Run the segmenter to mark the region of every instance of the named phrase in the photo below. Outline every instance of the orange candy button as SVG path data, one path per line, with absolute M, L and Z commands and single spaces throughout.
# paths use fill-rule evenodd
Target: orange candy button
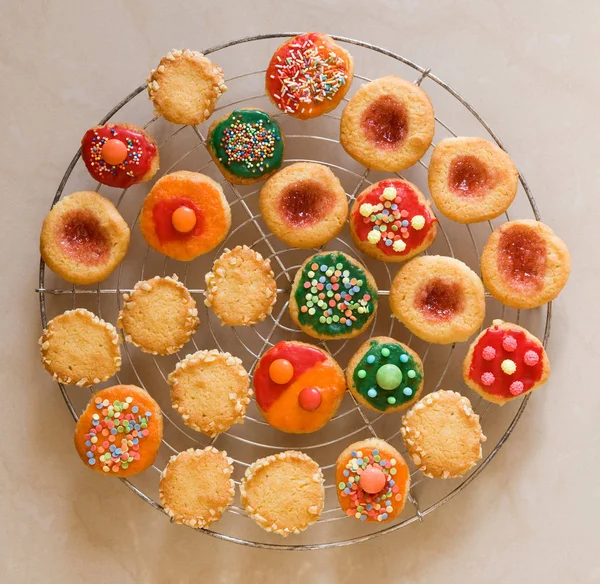
M 118 139 L 108 139 L 102 147 L 101 154 L 102 159 L 108 164 L 113 165 L 121 164 L 127 157 L 127 147 L 125 143 Z
M 275 359 L 269 367 L 269 375 L 272 381 L 277 384 L 286 384 L 292 379 L 294 372 L 293 366 L 287 359 Z
M 359 481 L 359 486 L 366 492 L 370 494 L 376 494 L 384 488 L 386 481 L 385 475 L 381 469 L 369 466 L 361 473 Z
M 197 220 L 196 214 L 194 210 L 185 206 L 181 206 L 173 212 L 171 219 L 173 227 L 179 232 L 184 233 L 188 233 L 195 227 Z

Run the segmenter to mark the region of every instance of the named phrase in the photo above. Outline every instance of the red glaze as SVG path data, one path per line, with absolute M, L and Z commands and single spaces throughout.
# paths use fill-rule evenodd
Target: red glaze
M 294 227 L 306 227 L 314 224 L 320 221 L 332 209 L 334 200 L 330 193 L 324 190 L 318 182 L 307 180 L 292 184 L 286 188 L 279 200 L 279 209 L 282 216 L 288 224 Z
M 115 124 L 105 124 L 107 125 L 88 130 L 82 140 L 82 157 L 89 172 L 94 179 L 106 185 L 119 188 L 127 188 L 141 181 L 148 172 L 157 153 L 157 148 L 155 144 L 148 141 L 143 133 Z M 102 157 L 102 147 L 108 140 L 119 140 L 127 146 L 127 158 L 121 163 L 116 165 L 108 164 Z
M 469 373 L 469 378 L 480 386 L 482 390 L 492 395 L 504 398 L 512 398 L 521 387 L 513 387 L 514 393 L 510 391 L 510 385 L 519 380 L 523 385 L 522 393 L 528 391 L 541 379 L 543 372 L 542 347 L 537 343 L 528 339 L 524 332 L 519 330 L 504 330 L 494 325 L 488 329 L 475 346 Z M 517 368 L 515 374 L 507 375 L 502 371 L 501 366 L 504 359 L 509 359 L 515 362 Z M 506 336 L 513 337 L 517 342 L 516 349 L 507 352 L 503 345 L 503 341 Z M 538 356 L 538 361 L 533 365 L 526 365 L 524 357 L 530 350 Z M 489 346 L 493 347 L 496 352 L 495 358 L 487 361 L 482 354 L 484 349 Z M 481 383 L 482 376 L 490 372 L 495 380 L 489 385 Z M 486 375 L 485 380 L 491 377 Z
M 369 105 L 362 116 L 361 123 L 361 127 L 368 140 L 380 148 L 385 149 L 390 149 L 399 147 L 405 139 L 408 132 L 408 118 L 405 109 L 402 104 L 389 95 L 383 95 Z
M 459 283 L 438 278 L 433 278 L 427 281 L 424 287 L 416 297 L 417 308 L 428 318 L 441 321 L 448 320 L 453 317 L 463 309 L 464 305 L 464 294 L 462 288 Z
M 260 408 L 266 412 L 286 389 L 303 373 L 311 369 L 317 364 L 326 360 L 326 355 L 317 349 L 310 347 L 282 341 L 266 352 L 260 360 L 253 377 L 256 401 Z M 270 364 L 277 359 L 285 359 L 291 363 L 294 370 L 292 378 L 286 384 L 277 384 L 272 381 L 269 375 Z
M 59 243 L 65 254 L 83 264 L 93 266 L 102 262 L 109 253 L 110 243 L 96 216 L 89 211 L 77 210 L 64 217 L 64 222 L 59 235 Z
M 546 269 L 547 253 L 547 246 L 545 241 L 533 228 L 523 225 L 513 225 L 501 231 L 498 246 L 497 263 L 499 271 L 516 286 L 538 289 L 543 288 Z
M 314 411 L 319 408 L 322 402 L 321 394 L 318 388 L 314 387 L 306 387 L 299 393 L 298 398 L 298 402 L 301 408 L 307 411 Z
M 475 156 L 466 155 L 454 158 L 451 163 L 448 178 L 448 184 L 450 189 L 456 194 L 462 196 L 481 196 L 485 195 L 488 188 L 490 179 L 488 171 L 483 162 Z
M 199 234 L 203 231 L 204 221 L 203 215 L 201 210 L 192 200 L 182 197 L 174 197 L 176 198 L 163 199 L 157 202 L 152 210 L 156 233 L 160 243 L 164 243 L 175 240 L 182 240 Z M 183 233 L 178 231 L 173 225 L 172 217 L 174 212 L 182 206 L 188 207 L 194 211 L 196 215 L 196 224 L 190 231 Z

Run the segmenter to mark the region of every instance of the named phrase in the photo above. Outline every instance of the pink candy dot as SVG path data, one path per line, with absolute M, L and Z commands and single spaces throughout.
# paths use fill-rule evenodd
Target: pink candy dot
M 495 376 L 490 372 L 486 372 L 482 374 L 481 379 L 481 383 L 485 386 L 489 386 L 493 384 L 495 380 Z
M 503 348 L 508 352 L 513 352 L 517 347 L 517 340 L 512 336 L 508 335 L 503 338 L 502 344 Z
M 524 384 L 520 381 L 515 381 L 510 384 L 509 390 L 511 394 L 517 396 L 521 394 L 524 390 Z
M 528 366 L 535 366 L 539 361 L 539 356 L 536 352 L 532 350 L 529 350 L 525 353 L 524 358 L 524 363 Z
M 493 360 L 496 356 L 496 350 L 491 346 L 486 346 L 482 351 L 482 355 L 483 359 L 489 361 Z

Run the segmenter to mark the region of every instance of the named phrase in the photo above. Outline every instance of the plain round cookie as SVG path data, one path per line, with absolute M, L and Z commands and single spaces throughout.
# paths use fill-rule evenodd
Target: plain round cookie
M 571 267 L 570 253 L 565 243 L 546 224 L 533 220 L 518 220 L 505 223 L 493 231 L 484 247 L 481 257 L 481 268 L 483 280 L 487 288 L 496 299 L 508 306 L 521 309 L 539 307 L 555 299 L 567 283 Z
M 277 298 L 277 287 L 273 271 L 269 260 L 247 246 L 243 245 L 230 250 L 226 248 L 224 252 L 214 263 L 211 271 L 206 274 L 205 305 L 211 307 L 223 325 L 234 326 L 245 326 L 255 324 L 270 314 Z
M 341 116 L 340 139 L 342 146 L 349 155 L 367 168 L 383 171 L 398 172 L 412 166 L 421 159 L 431 144 L 435 130 L 434 111 L 430 100 L 425 91 L 415 84 L 394 75 L 390 75 L 372 81 L 361 86 L 345 107 Z
M 148 84 L 148 94 L 155 107 L 156 114 L 175 124 L 194 125 L 200 124 L 212 115 L 216 102 L 227 89 L 224 82 L 224 77 L 222 69 L 200 53 L 195 51 L 174 49 L 161 59 L 156 69 L 152 70 L 147 80 Z
M 163 438 L 163 419 L 159 405 L 145 390 L 133 385 L 117 385 L 99 391 L 93 395 L 87 407 L 77 421 L 74 436 L 75 447 L 81 459 L 88 468 L 108 476 L 127 477 L 143 472 L 154 463 Z
M 115 327 L 85 309 L 69 310 L 49 321 L 39 340 L 42 364 L 56 382 L 88 387 L 107 380 L 118 372 L 122 363 L 120 351 L 120 339 Z
M 401 431 L 408 453 L 414 463 L 425 476 L 432 478 L 453 478 L 460 477 L 476 464 L 482 457 L 481 443 L 486 440 L 481 428 L 478 415 L 474 413 L 470 401 L 457 392 L 446 390 L 439 390 L 424 397 L 403 416 Z
M 428 184 L 431 195 L 438 209 L 445 216 L 459 223 L 471 223 L 489 220 L 499 216 L 506 211 L 516 196 L 518 185 L 518 171 L 507 153 L 494 143 L 484 139 L 475 137 L 456 137 L 443 139 L 434 147 L 428 170 Z
M 233 503 L 235 492 L 235 484 L 232 478 L 233 461 L 225 451 L 220 451 L 209 445 L 204 449 L 189 449 L 171 457 L 160 477 L 159 497 L 165 511 L 176 523 L 188 525 L 193 528 L 206 528 L 220 519 L 224 511 Z
M 136 283 L 132 292 L 123 296 L 124 304 L 117 321 L 117 326 L 123 329 L 126 341 L 135 345 L 145 352 L 156 355 L 166 355 L 174 353 L 183 347 L 190 339 L 199 324 L 198 313 L 196 303 L 184 285 L 173 274 L 173 277 L 157 277 Z
M 410 486 L 410 471 L 403 457 L 393 446 L 380 439 L 372 438 L 351 444 L 339 456 L 336 462 L 336 491 L 340 506 L 346 514 L 362 521 L 381 523 L 391 521 L 401 513 L 405 505 Z
M 411 406 L 420 396 L 424 383 L 424 375 L 423 364 L 418 354 L 406 345 L 390 337 L 378 336 L 365 341 L 351 358 L 346 369 L 346 380 L 349 390 L 359 403 L 374 411 L 388 413 L 401 411 Z
M 260 191 L 259 204 L 262 216 L 270 230 L 282 241 L 292 247 L 307 248 L 318 248 L 337 236 L 343 228 L 348 212 L 347 196 L 339 180 L 328 166 L 307 162 L 292 164 L 275 173 L 265 184 Z
M 390 294 L 390 306 L 394 316 L 414 334 L 420 338 L 431 343 L 448 344 L 465 341 L 481 327 L 485 316 L 485 291 L 480 278 L 465 264 L 457 259 L 443 256 L 423 256 L 410 260 L 399 270 L 392 283 Z
M 317 463 L 305 454 L 297 451 L 285 451 L 256 461 L 246 471 L 240 486 L 241 502 L 248 515 L 261 527 L 268 532 L 276 533 L 285 537 L 292 533 L 299 533 L 317 521 L 321 514 L 324 506 L 324 498 L 323 475 Z
M 40 250 L 42 258 L 48 267 L 59 276 L 71 283 L 81 285 L 97 283 L 107 278 L 126 255 L 130 240 L 130 231 L 127 224 L 111 201 L 93 191 L 81 191 L 70 194 L 55 204 L 43 222 L 40 238 Z
M 227 430 L 235 423 L 243 423 L 246 410 L 252 394 L 247 373 L 240 359 L 227 352 L 224 353 L 215 350 L 200 350 L 178 362 L 174 371 L 169 374 L 168 381 L 171 388 L 171 401 L 173 408 L 181 414 L 185 424 L 197 431 L 212 437 Z

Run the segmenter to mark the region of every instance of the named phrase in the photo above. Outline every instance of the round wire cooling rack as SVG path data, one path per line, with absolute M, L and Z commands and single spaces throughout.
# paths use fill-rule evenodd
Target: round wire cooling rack
M 287 248 L 268 231 L 257 210 L 260 184 L 241 188 L 224 181 L 204 147 L 207 126 L 174 126 L 151 114 L 151 105 L 142 95 L 146 86 L 142 84 L 109 112 L 99 124 L 118 118 L 145 126 L 159 142 L 162 175 L 183 168 L 209 174 L 221 182 L 232 210 L 232 230 L 217 251 L 185 264 L 160 256 L 148 247 L 137 227 L 140 206 L 150 186 L 140 185 L 120 191 L 97 184 L 95 188 L 114 202 L 131 226 L 132 238 L 128 256 L 111 277 L 95 287 L 68 286 L 40 264 L 38 293 L 43 327 L 50 318 L 68 308 L 83 306 L 114 323 L 124 294 L 132 289 L 136 281 L 156 275 L 177 274 L 196 298 L 202 322 L 190 344 L 174 357 L 152 357 L 125 343 L 121 346 L 126 357 L 115 382 L 136 384 L 147 389 L 162 406 L 165 424 L 164 440 L 153 468 L 121 482 L 156 509 L 164 511 L 158 500 L 159 474 L 172 454 L 191 447 L 214 446 L 225 449 L 235 462 L 234 479 L 238 485 L 246 468 L 256 459 L 289 448 L 305 451 L 319 463 L 325 476 L 326 505 L 320 520 L 306 531 L 287 540 L 265 532 L 248 519 L 238 499 L 219 522 L 201 532 L 230 542 L 269 549 L 306 550 L 345 546 L 391 532 L 422 519 L 465 488 L 487 466 L 513 430 L 528 403 L 528 395 L 501 408 L 490 404 L 465 386 L 460 371 L 467 344 L 444 346 L 426 344 L 413 336 L 391 316 L 387 300 L 391 281 L 398 267 L 373 260 L 354 249 L 347 228 L 324 249 L 343 251 L 363 262 L 376 278 L 381 296 L 377 314 L 368 331 L 356 339 L 318 343 L 332 353 L 343 367 L 366 337 L 385 334 L 406 342 L 421 355 L 425 368 L 425 393 L 442 388 L 456 389 L 470 398 L 488 437 L 482 461 L 463 478 L 439 481 L 424 478 L 406 456 L 412 472 L 409 500 L 402 514 L 391 524 L 366 524 L 347 517 L 339 508 L 335 492 L 335 459 L 348 444 L 373 435 L 385 439 L 405 454 L 399 431 L 401 414 L 376 414 L 361 407 L 348 392 L 338 413 L 324 429 L 310 435 L 288 435 L 275 430 L 263 420 L 254 403 L 250 405 L 245 422 L 211 440 L 185 426 L 170 406 L 166 377 L 185 354 L 203 348 L 218 348 L 240 357 L 251 374 L 261 354 L 281 339 L 306 339 L 288 316 L 289 291 L 295 272 L 312 251 Z M 308 160 L 328 165 L 344 184 L 350 203 L 362 189 L 386 176 L 363 168 L 345 154 L 339 142 L 339 110 L 304 123 L 275 110 L 264 93 L 264 69 L 280 40 L 300 33 L 277 33 L 240 39 L 203 51 L 231 74 L 226 80 L 229 89 L 216 108 L 215 115 L 222 115 L 237 107 L 261 107 L 277 118 L 286 135 L 286 164 Z M 244 243 L 269 258 L 278 284 L 278 299 L 271 316 L 254 327 L 225 328 L 203 304 L 204 276 L 224 248 Z M 388 50 L 361 41 L 332 35 L 336 41 L 351 46 L 356 70 L 349 96 L 363 83 L 384 74 L 397 74 L 425 87 L 436 109 L 436 142 L 447 136 L 480 135 L 503 145 L 482 117 L 452 88 L 426 68 Z M 508 213 L 494 222 L 466 226 L 453 223 L 438 215 L 441 233 L 426 253 L 457 256 L 478 272 L 480 249 L 495 226 L 509 219 Z M 551 320 L 551 304 L 537 311 L 514 311 L 501 305 L 488 295 L 486 325 L 495 317 L 523 324 L 547 343 Z M 52 206 L 66 193 L 91 187 L 78 151 L 69 165 L 54 198 Z M 538 208 L 522 175 L 518 194 L 511 210 L 539 219 Z M 58 384 L 74 420 L 89 400 L 89 393 L 80 388 Z M 416 165 L 401 175 L 427 191 L 427 170 L 430 152 Z M 358 73 L 367 70 L 373 73 L 369 78 Z M 452 125 L 439 118 L 452 119 Z

